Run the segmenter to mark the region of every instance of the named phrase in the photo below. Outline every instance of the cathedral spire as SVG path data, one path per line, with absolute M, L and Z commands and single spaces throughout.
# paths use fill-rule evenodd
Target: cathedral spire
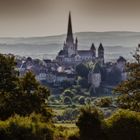
M 73 44 L 73 38 L 72 25 L 71 16 L 71 12 L 69 12 L 69 16 L 68 25 L 67 37 L 66 41 L 68 42 L 72 42 Z

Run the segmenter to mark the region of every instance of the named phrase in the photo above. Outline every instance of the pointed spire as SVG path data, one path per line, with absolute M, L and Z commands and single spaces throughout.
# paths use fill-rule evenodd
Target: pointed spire
M 92 50 L 96 50 L 94 43 L 93 42 L 90 49 Z
M 98 49 L 99 50 L 104 50 L 104 48 L 101 42 Z
M 69 12 L 68 26 L 67 37 L 66 41 L 68 42 L 72 42 L 73 44 L 73 38 L 72 25 L 71 16 L 71 12 Z

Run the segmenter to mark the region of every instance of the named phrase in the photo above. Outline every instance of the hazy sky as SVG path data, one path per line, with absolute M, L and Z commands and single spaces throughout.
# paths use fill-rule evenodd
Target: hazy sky
M 36 36 L 45 36 L 61 34 L 66 33 L 67 29 L 68 12 L 71 11 L 72 15 L 73 27 L 74 32 L 91 31 L 122 31 L 120 30 L 127 31 L 140 31 L 140 0 L 0 0 L 0 37 L 6 37 L 4 36 L 12 37 L 19 36 L 17 37 Z

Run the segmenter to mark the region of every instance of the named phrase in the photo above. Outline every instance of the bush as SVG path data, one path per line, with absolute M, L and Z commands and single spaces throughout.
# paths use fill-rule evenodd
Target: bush
M 107 125 L 107 129 L 108 139 L 111 140 L 140 140 L 140 113 L 135 112 L 126 110 L 120 110 L 118 111 L 108 119 L 106 121 Z
M 8 119 L 9 120 L 4 121 L 0 121 L 0 139 L 3 140 L 45 140 L 43 139 L 53 140 L 53 135 L 52 126 L 50 122 L 45 123 L 44 119 L 40 116 L 42 115 L 36 115 L 34 114 L 29 117 L 21 117 L 17 115 Z
M 70 90 L 68 89 L 66 89 L 62 94 L 64 97 L 67 96 L 71 98 L 73 98 L 75 94 Z
M 84 105 L 85 103 L 85 97 L 84 96 L 80 96 L 79 99 L 79 104 Z
M 86 98 L 85 99 L 85 104 L 90 104 L 91 103 L 91 99 L 88 97 Z
M 83 88 L 84 88 L 88 89 L 89 87 L 88 80 L 86 78 L 78 77 L 78 85 L 79 85 Z
M 78 76 L 86 78 L 88 77 L 89 69 L 87 66 L 87 65 L 80 63 L 82 64 L 77 65 L 76 67 L 76 71 L 78 75 Z
M 111 106 L 112 102 L 112 99 L 108 97 L 106 97 L 98 99 L 95 103 L 97 106 L 103 107 L 107 107 Z
M 79 103 L 79 97 L 81 96 L 77 95 L 73 98 L 73 102 L 77 104 Z
M 63 100 L 64 104 L 71 105 L 72 103 L 72 99 L 70 97 L 66 96 L 65 98 L 64 96 L 64 102 Z
M 80 140 L 80 139 L 78 134 L 74 134 L 70 136 L 69 136 L 68 140 Z
M 66 109 L 63 113 L 61 117 L 62 117 L 62 119 L 66 121 L 66 120 L 69 121 L 75 121 L 77 118 L 79 114 L 79 110 L 77 109 Z
M 81 114 L 79 118 L 77 123 L 76 124 L 78 127 L 80 131 L 80 140 L 105 140 L 105 136 L 103 132 L 102 121 L 103 118 L 101 112 L 100 113 L 97 109 L 89 107 L 85 107 L 87 108 L 83 108 L 81 111 Z

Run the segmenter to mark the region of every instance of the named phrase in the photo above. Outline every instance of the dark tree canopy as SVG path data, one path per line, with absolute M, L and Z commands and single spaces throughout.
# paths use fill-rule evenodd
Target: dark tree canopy
M 114 67 L 110 73 L 108 75 L 108 83 L 111 85 L 116 85 L 120 83 L 121 81 L 121 72 L 118 68 Z
M 9 56 L 4 56 L 0 54 L 0 92 L 13 92 L 15 91 L 17 87 L 18 81 L 17 74 L 19 73 L 14 69 L 16 68 L 16 64 L 14 58 L 15 57 Z
M 132 63 L 128 63 L 127 66 L 128 79 L 120 84 L 115 90 L 115 92 L 120 94 L 120 96 L 118 98 L 118 103 L 119 107 L 127 109 L 129 109 L 140 112 L 140 48 L 139 46 L 136 50 L 134 55 L 132 56 L 134 57 L 136 61 Z
M 95 108 L 93 108 L 89 106 L 85 107 L 87 108 L 82 108 L 81 110 L 81 114 L 79 118 L 77 123 L 76 124 L 78 127 L 80 131 L 80 140 L 105 140 L 102 128 L 102 121 L 103 117 L 100 111 Z
M 139 140 L 140 138 L 140 116 L 139 112 L 131 111 L 127 110 L 123 110 L 121 109 L 114 113 L 111 117 L 106 120 L 107 126 L 107 128 L 108 140 Z
M 79 76 L 86 78 L 88 77 L 89 69 L 87 66 L 87 65 L 80 63 L 82 64 L 77 65 L 76 67 L 76 71 Z
M 32 112 L 41 113 L 45 114 L 45 101 L 48 97 L 50 93 L 48 89 L 40 84 L 40 83 L 36 81 L 35 76 L 31 72 L 27 72 L 22 78 L 18 77 L 18 73 L 16 70 L 16 65 L 14 57 L 0 55 L 0 119 L 6 119 L 9 117 L 13 116 L 14 114 L 18 114 L 22 116 L 30 115 Z

